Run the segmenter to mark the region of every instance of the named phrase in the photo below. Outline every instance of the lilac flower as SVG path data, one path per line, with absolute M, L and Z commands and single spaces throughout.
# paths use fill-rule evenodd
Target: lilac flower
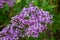
M 3 4 L 1 2 L 0 4 L 0 8 L 3 8 Z
M 7 3 L 11 8 L 15 3 L 16 0 L 11 1 L 13 0 L 8 0 Z
M 30 36 L 33 37 L 38 37 L 39 35 L 39 33 L 43 32 L 46 28 L 47 30 L 47 26 L 48 22 L 50 24 L 52 24 L 52 20 L 53 16 L 50 14 L 49 13 L 49 12 L 43 10 L 38 8 L 38 7 L 32 5 L 32 6 L 27 7 L 29 8 L 23 8 L 23 9 L 20 13 L 20 14 L 13 17 L 12 17 L 10 22 L 12 23 L 6 27 L 8 27 L 9 28 L 4 28 L 0 33 L 0 39 L 2 40 L 6 39 L 4 40 L 18 40 L 20 36 L 21 37 L 27 37 L 25 36 L 30 37 Z M 6 30 L 5 31 L 5 29 L 6 29 Z
M 3 29 L 0 33 L 0 40 L 18 40 L 19 39 L 18 35 L 19 37 L 19 32 L 20 30 L 19 29 L 14 27 L 15 26 L 9 25 L 11 27 L 7 28 L 7 27 Z
M 0 0 L 0 8 L 3 8 L 5 4 L 7 4 L 11 7 L 14 5 L 16 0 L 11 1 L 13 0 Z
M 18 19 L 16 20 L 20 22 L 16 22 L 18 29 L 19 27 L 21 31 L 21 28 L 23 33 L 21 34 L 25 36 L 23 37 L 27 36 L 30 37 L 30 36 L 34 37 L 38 37 L 38 36 L 41 31 L 42 33 L 44 29 L 45 30 L 47 28 L 47 24 L 50 23 L 52 23 L 52 20 L 49 19 L 52 19 L 53 16 L 49 14 L 49 12 L 43 10 L 38 8 L 37 6 L 30 5 L 29 8 L 25 8 L 25 6 L 19 15 L 13 17 L 12 20 L 11 20 L 14 25 L 14 21 L 12 21 Z M 19 25 L 17 24 L 20 23 Z M 21 35 L 20 37 L 22 37 Z M 27 17 L 28 17 L 28 18 L 27 19 Z M 24 31 L 24 29 L 25 29 L 25 30 Z

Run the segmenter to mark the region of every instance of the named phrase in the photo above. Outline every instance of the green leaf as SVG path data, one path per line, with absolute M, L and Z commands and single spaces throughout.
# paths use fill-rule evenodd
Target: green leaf
M 45 0 L 43 0 L 41 6 L 42 7 L 44 7 L 48 5 L 48 2 Z
M 52 5 L 48 5 L 47 7 L 46 5 L 46 10 L 49 10 L 54 8 L 58 6 Z
M 16 0 L 16 4 L 20 3 L 21 0 Z
M 34 0 L 35 5 L 38 5 L 38 0 Z
M 5 4 L 3 10 L 4 8 L 3 12 L 8 11 L 9 11 L 9 7 L 8 4 Z

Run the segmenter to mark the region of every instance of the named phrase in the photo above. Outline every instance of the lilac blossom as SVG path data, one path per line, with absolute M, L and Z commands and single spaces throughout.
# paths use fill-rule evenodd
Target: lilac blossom
M 16 0 L 0 0 L 0 8 L 3 8 L 5 4 L 7 4 L 11 7 L 14 5 Z
M 20 13 L 21 14 L 15 15 L 17 16 L 12 17 L 10 22 L 12 23 L 6 27 L 8 28 L 4 28 L 0 33 L 0 39 L 2 40 L 6 39 L 4 40 L 19 40 L 19 37 L 30 37 L 30 36 L 35 38 L 36 37 L 40 36 L 39 35 L 39 33 L 43 32 L 46 28 L 47 30 L 47 26 L 48 22 L 50 24 L 52 24 L 53 21 L 52 20 L 53 16 L 48 12 L 38 8 L 37 6 L 34 6 L 30 4 L 31 5 L 27 8 L 24 7 Z
M 13 17 L 12 18 L 11 22 L 12 24 L 16 23 L 15 26 L 16 24 L 18 28 L 19 26 L 20 30 L 23 29 L 22 31 L 23 33 L 21 33 L 25 36 L 23 37 L 27 36 L 30 37 L 30 36 L 34 37 L 38 37 L 39 33 L 44 31 L 47 27 L 48 22 L 50 24 L 52 24 L 53 21 L 52 20 L 53 16 L 47 11 L 45 11 L 42 9 L 40 9 L 36 6 L 34 6 L 30 4 L 31 5 L 27 8 L 24 7 L 20 14 Z M 18 25 L 18 24 L 19 24 L 20 25 Z M 23 31 L 24 31 L 25 32 L 23 32 Z

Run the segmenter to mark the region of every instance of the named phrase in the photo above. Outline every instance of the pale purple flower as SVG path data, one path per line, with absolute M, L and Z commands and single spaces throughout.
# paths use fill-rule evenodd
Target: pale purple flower
M 15 4 L 16 0 L 15 0 L 0 0 L 0 8 L 4 8 L 4 5 L 7 4 L 9 4 L 7 5 L 11 7 Z
M 0 8 L 3 8 L 4 5 L 1 3 L 0 4 Z
M 49 12 L 43 10 L 38 8 L 37 6 L 29 6 L 29 8 L 26 8 L 24 7 L 20 14 L 13 17 L 12 18 L 11 23 L 12 21 L 12 26 L 14 24 L 18 26 L 15 27 L 17 27 L 23 32 L 19 32 L 21 33 L 20 37 L 25 37 L 26 36 L 30 37 L 30 36 L 34 37 L 38 37 L 39 35 L 39 33 L 43 32 L 46 28 L 47 30 L 47 23 L 52 23 L 52 20 L 49 19 L 52 19 L 53 16 L 49 14 Z M 27 17 L 28 17 L 28 18 L 27 19 Z M 16 19 L 17 19 L 17 20 L 16 21 Z M 14 22 L 14 20 L 15 20 L 15 21 Z M 15 23 L 16 23 L 17 24 L 15 24 Z M 20 25 L 18 25 L 18 24 L 19 24 Z

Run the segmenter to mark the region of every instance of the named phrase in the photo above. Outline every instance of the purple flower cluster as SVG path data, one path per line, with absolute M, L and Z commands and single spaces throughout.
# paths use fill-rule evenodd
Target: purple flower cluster
M 49 22 L 51 25 L 52 21 L 52 17 L 54 17 L 50 14 L 49 13 L 49 12 L 43 10 L 38 8 L 37 6 L 33 6 L 31 3 L 29 6 L 29 8 L 26 8 L 24 7 L 20 14 L 13 17 L 12 18 L 11 23 L 21 29 L 22 29 L 24 30 L 21 30 L 25 32 L 21 34 L 23 34 L 23 36 L 27 36 L 30 37 L 30 36 L 34 37 L 38 37 L 39 33 L 46 29 L 48 27 L 46 27 Z
M 14 4 L 16 0 L 0 0 L 0 8 L 3 8 L 6 3 L 11 7 L 12 5 L 13 7 L 13 3 Z
M 3 31 L 0 31 L 0 40 L 19 40 L 19 31 L 21 30 L 17 30 L 19 29 L 11 26 L 13 25 L 9 24 L 8 26 L 1 30 Z
M 38 37 L 39 35 L 39 33 L 43 32 L 47 27 L 48 22 L 50 25 L 52 22 L 52 17 L 54 17 L 50 14 L 49 13 L 49 12 L 43 10 L 38 8 L 37 6 L 33 6 L 31 3 L 28 8 L 26 8 L 24 7 L 22 11 L 21 10 L 20 14 L 13 17 L 12 18 L 11 23 L 12 24 L 8 25 L 8 28 L 4 28 L 0 33 L 0 40 L 19 40 L 19 37 L 31 37 L 29 36 L 34 37 Z

